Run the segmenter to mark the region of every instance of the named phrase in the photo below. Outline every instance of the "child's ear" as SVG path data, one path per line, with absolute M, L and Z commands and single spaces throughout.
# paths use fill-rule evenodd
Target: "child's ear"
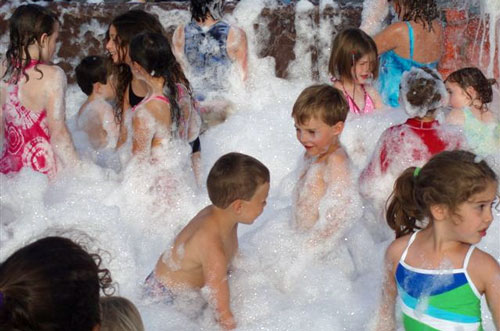
M 430 207 L 430 211 L 432 216 L 434 220 L 439 221 L 445 220 L 449 215 L 449 207 L 443 204 L 435 204 Z
M 344 122 L 342 121 L 338 122 L 333 126 L 334 133 L 335 135 L 339 135 L 343 130 L 344 126 Z
M 102 84 L 99 82 L 97 82 L 93 84 L 93 93 L 99 94 L 100 93 L 102 88 Z
M 236 214 L 241 214 L 242 208 L 242 200 L 238 199 L 231 203 L 231 207 Z
M 466 94 L 473 100 L 477 99 L 478 96 L 476 90 L 471 86 L 470 86 L 465 89 Z
M 44 47 L 47 46 L 48 42 L 48 39 L 49 37 L 47 33 L 43 33 L 40 37 L 40 41 L 39 45 L 40 47 Z

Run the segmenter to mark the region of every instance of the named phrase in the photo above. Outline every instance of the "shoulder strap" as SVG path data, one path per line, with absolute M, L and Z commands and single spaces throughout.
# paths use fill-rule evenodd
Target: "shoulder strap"
M 408 28 L 409 41 L 410 55 L 410 59 L 413 60 L 414 46 L 414 38 L 413 29 L 410 23 L 411 22 L 405 22 Z
M 471 245 L 468 250 L 464 260 L 463 269 L 467 269 L 470 258 L 475 247 L 474 245 Z
M 148 99 L 149 100 L 159 100 L 164 102 L 168 104 L 170 104 L 169 99 L 166 97 L 162 95 L 155 95 Z
M 404 251 L 402 255 L 401 256 L 400 261 L 404 261 L 408 252 L 409 248 L 415 239 L 416 238 L 416 234 L 420 231 L 417 231 L 412 234 Z

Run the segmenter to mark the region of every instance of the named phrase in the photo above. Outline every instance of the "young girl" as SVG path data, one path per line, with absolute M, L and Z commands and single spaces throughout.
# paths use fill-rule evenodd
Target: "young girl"
M 133 303 L 124 297 L 110 296 L 108 297 L 102 297 L 100 300 L 102 318 L 100 331 L 144 331 L 144 328 L 141 316 L 139 312 Z
M 361 30 L 356 28 L 352 28 L 343 30 L 337 34 L 333 42 L 329 65 L 329 72 L 332 77 L 333 85 L 344 93 L 351 112 L 358 114 L 371 113 L 374 109 L 382 108 L 382 102 L 376 90 L 370 85 L 370 81 L 377 78 L 378 72 L 378 60 L 377 47 L 373 39 Z
M 111 285 L 111 277 L 109 271 L 101 266 L 101 257 L 96 254 L 89 254 L 78 244 L 69 239 L 61 237 L 47 237 L 36 241 L 18 250 L 0 264 L 0 323 L 2 330 L 35 330 L 39 331 L 60 330 L 85 331 L 97 331 L 101 320 L 99 304 L 99 296 L 100 290 L 106 291 Z
M 449 104 L 452 108 L 446 119 L 448 123 L 463 127 L 467 142 L 474 152 L 481 155 L 487 155 L 498 151 L 500 147 L 499 137 L 495 137 L 495 128 L 499 126 L 498 121 L 493 113 L 489 110 L 488 105 L 492 100 L 492 86 L 496 81 L 493 79 L 487 79 L 478 68 L 471 67 L 458 70 L 449 75 L 445 82 L 447 90 L 450 96 Z
M 442 27 L 439 19 L 439 14 L 435 0 L 393 0 L 392 3 L 399 19 L 403 21 L 392 24 L 374 37 L 377 48 L 381 55 L 380 60 L 379 93 L 380 91 L 384 103 L 394 107 L 399 106 L 399 85 L 403 72 L 407 71 L 414 67 L 428 67 L 436 69 L 442 53 Z
M 369 164 L 363 171 L 360 178 L 360 190 L 363 196 L 372 202 L 378 213 L 383 209 L 383 205 L 390 193 L 395 178 L 405 169 L 410 166 L 420 166 L 429 160 L 431 156 L 445 150 L 451 150 L 461 146 L 461 135 L 457 132 L 450 131 L 445 133 L 439 122 L 435 119 L 436 112 L 446 101 L 446 91 L 442 80 L 436 71 L 428 68 L 413 68 L 408 72 L 404 73 L 401 85 L 401 98 L 403 107 L 409 118 L 405 123 L 389 127 L 380 137 Z M 373 187 L 377 187 L 379 189 L 374 192 Z
M 377 330 L 395 330 L 395 302 L 397 297 L 401 308 L 402 322 L 406 330 L 481 330 L 481 295 L 485 295 L 497 330 L 500 326 L 500 267 L 495 258 L 475 247 L 486 234 L 493 219 L 492 211 L 497 205 L 496 197 L 498 186 L 497 177 L 485 161 L 477 162 L 475 154 L 459 150 L 437 154 L 422 168 L 409 167 L 397 178 L 387 211 L 387 222 L 396 233 L 396 238 L 386 250 L 387 271 L 378 318 Z
M 0 159 L 0 173 L 18 172 L 25 166 L 53 177 L 58 169 L 57 161 L 62 161 L 63 165 L 68 165 L 76 160 L 76 154 L 65 121 L 65 102 L 66 78 L 62 69 L 49 63 L 55 52 L 60 24 L 56 16 L 46 8 L 30 4 L 18 7 L 9 20 L 10 30 L 10 41 L 5 60 L 0 63 L 0 74 L 3 79 L 0 85 L 0 102 L 2 106 L 0 112 L 1 127 L 4 144 L 2 155 Z

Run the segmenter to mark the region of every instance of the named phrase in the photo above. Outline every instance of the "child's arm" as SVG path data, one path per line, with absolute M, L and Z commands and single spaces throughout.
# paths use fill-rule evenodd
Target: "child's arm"
M 214 305 L 216 313 L 216 317 L 220 325 L 225 329 L 233 329 L 237 326 L 230 308 L 230 295 L 227 277 L 228 268 L 227 270 L 228 261 L 225 255 L 222 242 L 219 239 L 215 240 L 211 237 L 203 239 L 207 242 L 201 248 L 201 260 L 204 276 L 205 274 L 205 284 L 210 289 L 212 301 L 210 303 Z
M 56 66 L 50 66 L 48 70 L 44 70 L 44 72 L 47 76 L 47 82 L 45 85 L 47 96 L 47 100 L 46 105 L 48 125 L 51 142 L 57 155 L 66 167 L 78 160 L 69 131 L 66 125 L 65 102 L 66 87 L 67 87 L 66 77 L 63 70 Z
M 320 201 L 324 195 L 326 190 L 326 185 L 323 178 L 323 171 L 317 165 L 311 165 L 306 174 L 305 173 L 304 185 L 300 193 L 297 197 L 295 215 L 295 224 L 299 230 L 308 230 L 314 227 L 318 220 L 319 214 L 318 206 Z
M 248 74 L 248 50 L 247 37 L 245 32 L 242 29 L 232 26 L 228 34 L 227 45 L 227 49 L 229 57 L 234 61 L 238 63 L 242 74 L 242 80 L 246 81 Z
M 181 66 L 184 72 L 186 72 L 187 68 L 186 64 L 186 60 L 184 56 L 185 37 L 184 30 L 184 25 L 180 24 L 175 30 L 172 37 L 173 51 L 174 55 Z

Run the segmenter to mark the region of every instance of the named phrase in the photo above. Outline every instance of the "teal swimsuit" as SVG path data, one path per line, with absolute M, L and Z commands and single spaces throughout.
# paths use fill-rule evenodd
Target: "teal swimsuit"
M 485 123 L 476 118 L 468 107 L 463 109 L 464 117 L 464 131 L 469 147 L 477 154 L 483 156 L 497 152 L 500 147 L 500 138 L 497 133 L 499 130 L 500 124 L 496 123 Z
M 406 248 L 401 257 L 395 273 L 399 302 L 401 308 L 402 320 L 405 330 L 410 331 L 453 330 L 471 331 L 483 330 L 481 322 L 481 296 L 471 280 L 467 270 L 468 263 L 475 246 L 471 245 L 464 259 L 463 267 L 459 269 L 440 269 L 436 270 L 415 268 L 405 263 L 406 255 L 418 232 L 415 232 L 411 237 Z
M 380 55 L 380 65 L 378 83 L 379 81 L 379 91 L 385 104 L 394 107 L 399 107 L 399 86 L 402 76 L 405 71 L 409 71 L 413 67 L 429 67 L 435 69 L 437 68 L 438 61 L 427 63 L 421 63 L 413 60 L 414 48 L 414 39 L 413 28 L 409 22 L 405 22 L 408 28 L 410 52 L 410 59 L 404 58 L 395 53 L 393 49 Z

